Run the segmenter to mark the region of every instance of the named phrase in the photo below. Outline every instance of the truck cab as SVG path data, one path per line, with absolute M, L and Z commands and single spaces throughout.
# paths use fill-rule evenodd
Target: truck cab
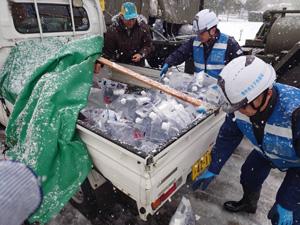
M 98 0 L 54 0 L 56 1 L 48 0 L 7 0 L 0 3 L 0 13 L 3 17 L 0 21 L 0 71 L 2 68 L 4 63 L 10 52 L 12 47 L 18 44 L 18 42 L 30 39 L 42 39 L 50 37 L 66 37 L 72 39 L 86 35 L 102 35 L 106 30 L 103 14 Z M 11 103 L 1 97 L 0 118 L 0 123 L 6 126 L 8 121 L 8 111 L 12 112 L 12 107 Z
M 101 8 L 98 0 L 76 0 L 72 1 L 66 0 L 38 0 L 9 0 L 1 2 L 0 12 L 1 16 L 0 27 L 0 68 L 2 67 L 10 51 L 11 47 L 16 45 L 18 41 L 26 39 L 53 37 L 78 37 L 84 35 L 98 34 L 102 35 L 105 30 L 105 25 Z

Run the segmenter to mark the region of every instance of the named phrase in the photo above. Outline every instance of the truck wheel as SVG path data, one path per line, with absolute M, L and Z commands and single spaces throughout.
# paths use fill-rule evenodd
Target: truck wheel
M 94 191 L 90 184 L 88 179 L 86 179 L 72 198 L 71 197 L 70 203 L 77 209 L 88 219 L 92 221 L 93 220 L 97 217 L 97 210 L 98 206 L 97 205 L 96 196 Z

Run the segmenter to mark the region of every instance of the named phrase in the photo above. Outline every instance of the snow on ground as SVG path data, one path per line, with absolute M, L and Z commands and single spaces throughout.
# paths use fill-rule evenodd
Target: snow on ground
M 222 16 L 219 16 L 220 23 L 219 21 L 218 27 L 221 31 L 222 32 L 234 37 L 242 47 L 245 43 L 245 39 L 254 39 L 255 35 L 259 29 L 262 24 L 262 22 L 248 22 L 247 20 L 238 18 L 234 18 L 230 17 L 227 22 L 227 18 L 228 17 L 220 15 Z
M 73 207 L 68 203 L 60 214 L 49 223 L 47 225 L 126 225 L 167 225 L 176 209 L 183 195 L 190 200 L 196 219 L 196 225 L 269 225 L 272 223 L 267 218 L 268 212 L 274 203 L 276 193 L 279 186 L 282 181 L 284 173 L 277 170 L 272 170 L 269 176 L 263 186 L 261 196 L 258 204 L 258 208 L 255 214 L 241 213 L 229 213 L 223 209 L 223 202 L 230 200 L 239 200 L 242 195 L 242 189 L 239 180 L 241 166 L 245 159 L 252 149 L 248 141 L 243 141 L 225 165 L 222 170 L 219 176 L 211 183 L 206 191 L 197 190 L 192 192 L 191 185 L 191 181 L 189 178 L 186 184 L 168 201 L 164 205 L 149 221 L 145 222 L 140 220 L 138 215 L 133 213 L 132 209 L 120 202 L 111 206 L 108 214 L 104 214 L 99 211 L 99 221 L 90 222 L 85 218 Z

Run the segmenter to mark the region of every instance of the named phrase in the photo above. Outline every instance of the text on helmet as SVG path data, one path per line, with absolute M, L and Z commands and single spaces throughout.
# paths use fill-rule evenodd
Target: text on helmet
M 264 76 L 264 74 L 260 73 L 254 81 L 247 87 L 243 90 L 241 91 L 241 95 L 243 96 L 247 96 L 249 92 L 250 92 L 257 86 Z

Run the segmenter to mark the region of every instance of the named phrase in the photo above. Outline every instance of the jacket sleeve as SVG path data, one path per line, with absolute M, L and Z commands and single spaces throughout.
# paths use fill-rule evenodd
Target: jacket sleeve
M 169 64 L 170 66 L 174 66 L 178 65 L 182 63 L 191 57 L 192 57 L 193 51 L 193 44 L 194 38 L 192 38 L 187 41 L 187 42 L 184 43 L 172 53 L 169 55 L 165 61 L 165 63 Z
M 106 58 L 115 60 L 119 57 L 117 57 L 118 52 L 118 48 L 116 36 L 117 35 L 116 28 L 112 26 L 110 27 L 109 27 L 107 31 L 104 35 L 104 39 L 103 56 Z
M 212 161 L 210 165 L 208 170 L 216 174 L 219 174 L 222 168 L 233 152 L 240 143 L 244 136 L 242 132 L 241 132 L 233 118 L 235 116 L 232 114 L 228 114 L 226 117 L 225 121 L 221 127 L 219 133 L 217 137 L 216 143 L 212 151 Z
M 300 168 L 290 168 L 287 172 L 283 182 L 280 187 L 277 194 L 276 199 L 276 201 L 280 204 L 285 208 L 290 210 L 294 210 L 296 206 L 299 207 L 300 197 Z M 299 158 L 300 156 L 300 107 L 293 112 L 292 117 L 292 124 L 293 144 L 294 148 Z
M 143 31 L 142 40 L 143 45 L 139 52 L 145 59 L 150 53 L 154 51 L 154 46 L 152 42 L 152 39 L 149 26 L 147 24 L 143 24 L 141 31 L 142 33 Z
M 225 55 L 225 64 L 227 64 L 232 60 L 235 58 L 239 57 L 239 56 L 243 55 L 243 52 L 240 46 L 236 40 L 232 37 L 229 37 L 227 44 L 227 49 Z

